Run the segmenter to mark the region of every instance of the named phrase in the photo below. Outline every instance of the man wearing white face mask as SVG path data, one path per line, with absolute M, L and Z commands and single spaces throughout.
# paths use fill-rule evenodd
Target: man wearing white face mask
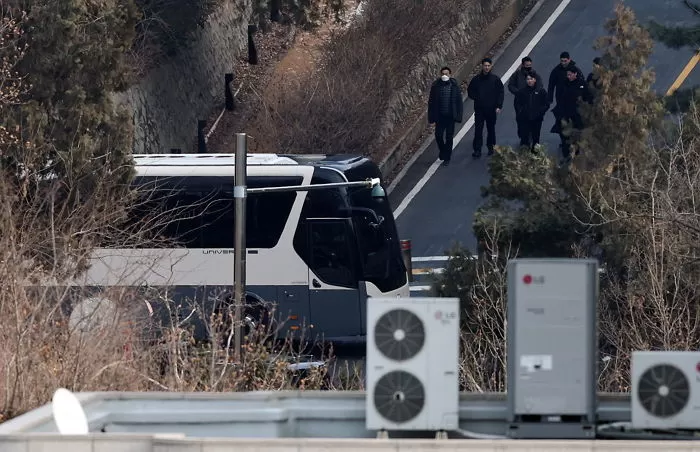
M 435 139 L 439 149 L 439 157 L 443 162 L 443 166 L 448 166 L 451 158 L 453 144 L 453 140 L 456 122 L 462 122 L 463 112 L 463 106 L 461 92 L 457 80 L 451 77 L 451 71 L 449 67 L 443 67 L 441 70 L 441 76 L 432 84 L 429 97 L 428 106 L 428 122 L 435 125 Z

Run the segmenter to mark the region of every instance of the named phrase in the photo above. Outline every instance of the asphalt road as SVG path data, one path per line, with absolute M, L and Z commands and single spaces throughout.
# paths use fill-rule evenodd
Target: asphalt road
M 456 147 L 450 167 L 440 167 L 397 217 L 398 228 L 401 238 L 412 239 L 413 257 L 445 255 L 452 244 L 458 242 L 474 250 L 475 244 L 472 227 L 473 215 L 482 202 L 480 187 L 489 184 L 486 151 L 480 161 L 471 158 L 473 133 L 471 129 Z M 592 47 L 597 37 L 604 35 L 604 22 L 612 16 L 616 0 L 571 0 L 529 54 L 533 58 L 534 68 L 547 79 L 551 70 L 558 62 L 560 51 L 568 51 L 585 74 L 590 72 L 593 58 L 598 54 Z M 697 25 L 697 19 L 684 5 L 682 0 L 637 0 L 626 3 L 635 10 L 638 20 L 643 23 L 651 19 L 667 25 Z M 560 4 L 562 0 L 545 0 L 539 10 L 494 63 L 494 73 L 501 76 L 515 61 L 519 61 L 521 52 L 533 39 Z M 656 71 L 655 89 L 662 94 L 670 87 L 693 54 L 691 50 L 671 50 L 658 43 L 649 63 Z M 437 158 L 437 148 L 434 142 L 414 164 L 389 195 L 395 209 L 423 177 Z M 497 145 L 518 145 L 513 107 L 513 96 L 506 90 L 505 106 L 497 122 Z M 555 152 L 559 143 L 558 136 L 548 132 L 554 119 L 548 112 L 542 130 L 542 142 Z M 700 69 L 695 69 L 682 86 L 700 84 Z M 465 103 L 465 122 L 473 112 L 471 100 Z

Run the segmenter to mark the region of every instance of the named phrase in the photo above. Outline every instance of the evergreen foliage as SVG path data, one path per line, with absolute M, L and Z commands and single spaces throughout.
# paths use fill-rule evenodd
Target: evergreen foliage
M 654 39 L 673 49 L 679 49 L 685 47 L 689 47 L 696 51 L 700 45 L 700 26 L 696 27 L 669 27 L 652 20 L 648 25 L 648 29 Z M 682 1 L 692 14 L 700 19 L 700 4 L 687 0 Z
M 15 239 L 22 243 L 23 234 L 32 234 L 39 244 L 26 251 L 29 259 L 41 259 L 53 267 L 61 264 L 71 249 L 81 253 L 100 236 L 98 230 L 106 228 L 122 211 L 131 175 L 132 124 L 129 113 L 112 103 L 112 93 L 124 90 L 129 86 L 131 72 L 126 54 L 133 44 L 138 12 L 132 0 L 102 0 L 95 2 L 76 0 L 14 0 L 3 4 L 3 44 L 0 48 L 0 61 L 4 62 L 5 83 L 0 84 L 0 121 L 7 135 L 0 142 L 0 169 L 3 209 L 10 222 L 1 229 L 0 234 L 17 234 Z M 78 224 L 85 230 L 80 234 L 70 233 Z M 23 217 L 11 218 L 16 213 Z
M 700 26 L 680 27 L 670 27 L 662 25 L 657 22 L 652 20 L 648 25 L 648 29 L 654 39 L 673 49 L 690 48 L 696 51 L 700 50 Z M 676 91 L 664 101 L 668 110 L 673 113 L 688 111 L 692 100 L 696 95 L 697 87 L 681 89 Z M 686 0 L 682 1 L 691 13 L 700 20 L 700 4 Z

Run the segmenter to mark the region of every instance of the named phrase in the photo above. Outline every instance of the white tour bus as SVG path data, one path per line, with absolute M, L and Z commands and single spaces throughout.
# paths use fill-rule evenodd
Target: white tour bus
M 284 322 L 279 334 L 313 325 L 306 335 L 338 342 L 363 342 L 366 332 L 366 304 L 371 297 L 410 297 L 407 273 L 402 259 L 396 226 L 387 197 L 374 198 L 369 187 L 342 187 L 308 191 L 249 194 L 247 199 L 246 230 L 247 316 L 251 319 L 259 315 L 260 302 L 273 303 Z M 96 250 L 89 269 L 77 284 L 84 288 L 105 292 L 105 288 L 168 287 L 170 300 L 193 300 L 205 307 L 229 302 L 233 283 L 234 175 L 234 155 L 230 154 L 134 155 L 136 173 L 134 184 L 142 189 L 144 200 L 131 213 L 131 221 L 138 222 L 141 215 L 166 207 L 169 212 L 177 212 L 157 234 L 169 240 L 167 245 L 155 246 L 148 242 L 148 248 L 101 248 Z M 247 187 L 299 186 L 364 180 L 381 177 L 378 166 L 365 157 L 350 156 L 248 154 Z M 198 326 L 199 335 L 207 333 Z

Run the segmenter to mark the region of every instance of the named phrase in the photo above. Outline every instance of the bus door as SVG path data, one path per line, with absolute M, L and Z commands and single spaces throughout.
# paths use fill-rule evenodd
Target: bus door
M 359 336 L 361 332 L 360 292 L 358 285 L 359 278 L 356 251 L 354 246 L 352 220 L 348 218 L 309 218 L 307 224 L 309 255 L 309 290 L 311 322 L 314 326 L 312 339 L 322 336 L 327 339 L 354 336 Z

